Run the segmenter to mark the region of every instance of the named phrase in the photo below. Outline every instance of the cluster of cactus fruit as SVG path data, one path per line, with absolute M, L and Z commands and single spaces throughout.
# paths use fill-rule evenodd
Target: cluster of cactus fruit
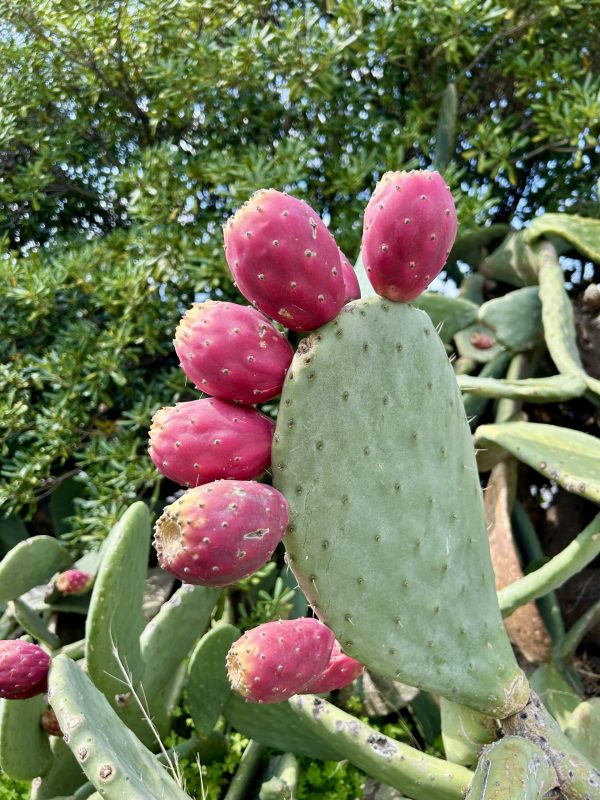
M 510 519 L 511 465 L 518 458 L 569 490 L 600 503 L 600 446 L 591 436 L 515 419 L 521 400 L 537 403 L 582 396 L 598 402 L 600 385 L 579 359 L 558 256 L 560 236 L 599 262 L 597 227 L 566 229 L 548 214 L 485 262 L 487 274 L 522 287 L 500 299 L 477 304 L 473 284 L 470 300 L 423 293 L 448 261 L 458 229 L 451 192 L 436 171 L 384 174 L 366 209 L 358 277 L 320 217 L 305 202 L 275 190 L 259 190 L 225 226 L 225 256 L 237 286 L 251 306 L 209 300 L 188 309 L 175 334 L 175 349 L 188 378 L 206 397 L 159 410 L 151 421 L 149 454 L 161 474 L 185 488 L 155 523 L 154 544 L 160 566 L 183 584 L 146 626 L 141 611 L 150 533 L 148 511 L 140 502 L 131 507 L 109 536 L 96 561 L 71 564 L 58 541 L 39 536 L 16 547 L 0 565 L 0 598 L 27 637 L 0 641 L 0 764 L 10 775 L 35 780 L 31 797 L 182 798 L 186 795 L 153 756 L 184 684 L 197 733 L 184 752 L 203 754 L 222 717 L 261 744 L 316 757 L 346 759 L 414 800 L 502 800 L 507 797 L 600 799 L 598 751 L 592 731 L 600 731 L 600 710 L 565 683 L 569 656 L 600 613 L 594 608 L 566 634 L 557 622 L 550 593 L 600 552 L 600 517 L 596 517 L 567 550 L 528 575 L 504 580 L 496 554 L 506 545 L 502 514 Z M 445 761 L 381 734 L 318 695 L 341 689 L 359 679 L 365 668 L 386 680 L 401 681 L 440 698 Z M 312 612 L 260 625 L 240 635 L 219 604 L 221 590 L 253 574 L 269 561 L 283 540 L 287 564 Z M 85 641 L 63 646 L 45 622 L 57 593 L 74 604 L 88 597 Z M 528 355 L 544 340 L 559 374 L 536 378 L 527 373 Z M 499 399 L 495 423 L 477 428 L 478 465 L 470 428 L 490 398 Z M 59 572 L 39 613 L 28 605 L 29 592 Z M 509 636 L 529 661 L 550 661 L 528 680 L 515 657 Z M 281 396 L 276 422 L 254 406 Z M 492 470 L 484 503 L 477 468 Z M 274 797 L 293 797 L 293 789 L 281 777 Z M 295 354 L 283 328 L 303 334 Z M 543 621 L 531 601 L 544 595 L 548 603 Z M 453 368 L 447 356 L 452 340 L 461 358 Z M 574 436 L 580 448 L 576 459 L 569 450 Z

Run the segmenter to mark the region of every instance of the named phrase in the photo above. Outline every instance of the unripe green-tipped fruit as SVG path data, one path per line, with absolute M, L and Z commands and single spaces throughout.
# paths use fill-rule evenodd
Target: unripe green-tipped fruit
M 268 561 L 285 532 L 289 518 L 288 504 L 283 495 L 271 487 L 251 481 L 222 480 L 190 490 L 165 509 L 156 524 L 154 542 L 161 566 L 187 583 L 209 586 L 226 586 L 253 573 Z
M 38 646 L 31 643 L 19 640 L 2 640 L 0 644 L 0 697 L 7 699 L 26 699 L 42 693 L 47 689 L 47 677 L 50 664 L 50 658 L 47 653 Z
M 247 632 L 232 645 L 227 657 L 228 675 L 232 687 L 248 701 L 258 703 L 279 703 L 302 691 L 327 669 L 335 640 L 333 633 L 327 626 L 315 619 L 298 619 L 265 623 Z
M 456 211 L 450 190 L 439 173 L 431 171 L 387 172 L 376 187 L 365 212 L 361 253 L 367 274 L 377 294 L 394 301 L 408 302 L 419 296 L 442 269 L 446 262 L 455 239 L 458 225 Z

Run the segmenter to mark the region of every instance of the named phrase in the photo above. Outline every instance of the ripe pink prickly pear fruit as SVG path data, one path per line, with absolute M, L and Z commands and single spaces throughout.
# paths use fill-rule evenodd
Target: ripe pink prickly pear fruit
M 270 464 L 274 422 L 256 409 L 237 405 L 230 402 L 213 398 L 206 398 L 163 408 L 154 415 L 150 431 L 149 453 L 154 463 L 162 474 L 181 485 L 193 487 L 220 479 L 251 479 L 261 474 Z
M 238 288 L 247 299 L 264 313 L 296 332 L 313 330 L 337 316 L 344 303 L 345 287 L 336 242 L 326 226 L 314 210 L 303 201 L 273 189 L 257 191 L 228 221 L 224 229 L 226 259 Z
M 43 730 L 51 736 L 62 737 L 63 735 L 58 720 L 54 711 L 50 706 L 43 711 L 41 716 L 40 723 Z
M 326 669 L 335 640 L 334 634 L 327 626 L 315 619 L 305 618 L 265 623 L 247 632 L 231 646 L 227 658 L 228 676 L 233 689 L 237 691 L 248 701 L 258 703 L 278 703 L 304 691 L 306 686 Z
M 26 699 L 42 693 L 47 690 L 47 677 L 50 664 L 50 656 L 38 646 L 21 640 L 1 640 L 0 645 L 0 698 L 11 699 Z
M 354 269 L 347 258 L 340 249 L 340 263 L 341 263 L 345 286 L 345 291 L 344 304 L 345 304 L 353 300 L 360 299 L 361 293 L 359 282 Z
M 334 644 L 327 667 L 323 672 L 307 685 L 303 691 L 306 693 L 326 693 L 347 686 L 362 674 L 364 666 L 354 659 L 344 654 L 341 650 L 340 644 L 336 641 Z
M 82 570 L 72 569 L 60 573 L 56 579 L 55 584 L 57 590 L 66 595 L 82 595 L 89 591 L 94 581 L 94 576 L 90 573 Z
M 278 330 L 258 311 L 250 307 L 228 302 L 207 300 L 196 304 L 188 310 L 180 322 L 175 334 L 174 345 L 185 373 L 202 392 L 225 400 L 234 401 L 251 405 L 271 399 L 280 394 L 285 376 L 293 357 L 293 351 L 284 334 Z
M 161 567 L 188 583 L 207 586 L 226 586 L 253 573 L 268 561 L 285 532 L 289 521 L 289 508 L 285 497 L 278 491 L 266 485 L 250 481 L 222 480 L 189 490 L 173 503 L 165 508 L 155 527 L 154 543 Z
M 367 274 L 376 292 L 390 300 L 407 302 L 416 298 L 439 273 L 446 262 L 455 239 L 458 225 L 456 211 L 450 190 L 439 173 L 430 171 L 387 172 L 378 183 L 365 211 L 362 244 L 362 256 Z

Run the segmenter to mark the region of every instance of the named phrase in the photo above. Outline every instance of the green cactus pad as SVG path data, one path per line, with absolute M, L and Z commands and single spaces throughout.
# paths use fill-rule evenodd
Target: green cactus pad
M 233 625 L 221 624 L 206 633 L 198 643 L 190 659 L 188 670 L 187 692 L 190 711 L 197 733 L 208 736 L 216 724 L 231 693 L 226 667 L 226 657 L 230 647 L 241 635 L 239 630 Z
M 110 800 L 148 800 L 151 796 L 165 800 L 184 800 L 187 796 L 177 785 L 164 768 L 159 766 L 155 758 L 121 721 L 104 696 L 96 688 L 76 664 L 67 657 L 60 655 L 53 662 L 49 675 L 50 700 L 68 744 L 85 773 L 103 798 Z
M 600 514 L 598 514 L 586 528 L 582 531 L 560 552 L 536 570 L 528 573 L 502 589 L 498 593 L 498 599 L 503 615 L 508 616 L 517 608 L 533 599 L 540 597 L 558 588 L 595 559 L 600 552 Z
M 412 305 L 426 312 L 432 321 L 435 327 L 439 329 L 439 336 L 445 344 L 450 344 L 455 335 L 461 330 L 476 322 L 478 309 L 477 305 L 463 298 L 456 298 L 431 292 L 426 292 L 414 300 Z
M 61 644 L 59 637 L 50 630 L 42 618 L 37 612 L 21 599 L 17 599 L 11 602 L 12 610 L 15 618 L 21 627 L 34 638 L 51 649 L 59 648 Z
M 269 767 L 269 777 L 262 782 L 258 795 L 258 800 L 294 800 L 299 774 L 299 766 L 296 757 L 290 753 L 286 753 L 271 760 Z
M 311 695 L 297 695 L 288 702 L 300 720 L 325 742 L 339 748 L 341 754 L 367 774 L 395 788 L 411 797 L 423 800 L 461 800 L 473 774 L 467 768 L 437 758 L 386 736 L 326 701 Z
M 500 399 L 505 398 L 524 401 L 530 403 L 542 403 L 566 401 L 580 396 L 586 391 L 586 384 L 579 376 L 562 374 L 544 378 L 533 378 L 518 380 L 502 380 L 477 376 L 459 375 L 457 379 L 461 391 L 475 396 Z
M 600 263 L 600 220 L 573 215 L 569 215 L 561 213 L 546 213 L 534 219 L 523 233 L 524 241 L 529 244 L 534 242 L 541 237 L 557 236 L 566 241 L 576 249 L 596 263 Z
M 574 709 L 565 726 L 565 733 L 570 740 L 596 768 L 600 770 L 600 697 L 596 697 L 581 703 Z
M 498 341 L 513 353 L 520 352 L 531 349 L 542 343 L 543 335 L 541 312 L 541 304 L 538 287 L 525 287 L 484 303 L 478 311 L 478 321 L 493 330 Z
M 509 422 L 500 424 L 480 426 L 476 432 L 476 445 L 485 451 L 480 462 L 483 469 L 490 468 L 506 451 L 569 491 L 600 504 L 600 441 L 595 437 L 576 430 L 541 423 Z
M 542 302 L 542 318 L 546 343 L 551 356 L 560 373 L 579 375 L 596 398 L 600 397 L 600 381 L 586 373 L 578 350 L 573 309 L 565 287 L 563 270 L 554 253 L 550 251 L 539 276 L 540 286 L 540 298 Z
M 426 314 L 407 305 L 374 298 L 347 304 L 339 317 L 302 341 L 286 379 L 279 412 L 273 450 L 273 483 L 291 503 L 291 523 L 285 540 L 288 561 L 317 615 L 333 629 L 345 652 L 385 676 L 438 693 L 493 716 L 507 716 L 527 701 L 528 686 L 514 659 L 498 609 L 487 540 L 481 490 L 469 430 L 456 381 L 443 346 Z
M 454 337 L 455 344 L 459 354 L 461 357 L 471 359 L 479 363 L 488 363 L 497 357 L 503 350 L 502 345 L 496 341 L 494 331 L 490 328 L 480 323 L 475 323 L 457 332 Z M 474 343 L 478 337 L 484 337 L 489 339 L 493 344 L 489 347 L 477 347 Z
M 92 593 L 86 625 L 86 658 L 88 673 L 97 687 L 113 701 L 116 696 L 127 691 L 122 670 L 113 650 L 116 646 L 119 658 L 131 675 L 135 687 L 142 676 L 143 666 L 140 644 L 140 635 L 143 629 L 142 603 L 150 543 L 150 522 L 148 510 L 143 502 L 135 502 L 125 513 L 112 529 L 103 548 L 104 554 Z
M 565 729 L 568 720 L 583 698 L 578 693 L 575 687 L 562 675 L 553 663 L 541 664 L 530 677 L 530 684 L 533 690 L 537 693 L 544 705 L 550 712 L 561 728 Z
M 0 701 L 0 768 L 10 777 L 16 780 L 32 780 L 44 772 L 50 764 L 51 760 L 50 746 L 47 734 L 41 729 L 40 718 L 46 704 L 43 694 L 24 700 L 8 700 L 4 699 Z
M 483 747 L 493 742 L 499 738 L 500 732 L 495 720 L 447 699 L 442 697 L 440 701 L 442 729 L 442 738 L 446 757 L 451 762 L 468 766 L 472 766 L 476 764 Z
M 32 786 L 31 800 L 54 800 L 61 795 L 72 796 L 87 780 L 85 775 L 70 749 L 60 737 L 52 737 L 50 742 L 52 762 L 49 768 L 42 777 L 33 781 Z
M 36 536 L 19 543 L 5 556 L 0 565 L 0 603 L 4 603 L 17 598 L 34 587 L 47 582 L 55 573 L 70 563 L 70 558 L 66 549 L 54 538 L 47 536 Z
M 198 639 L 202 636 L 209 624 L 212 611 L 221 591 L 214 588 L 185 584 L 163 605 L 159 613 L 145 628 L 140 639 L 142 654 L 145 665 L 143 681 L 144 692 L 151 708 L 153 698 L 159 695 L 173 673 L 190 652 Z
M 556 773 L 548 761 L 544 753 L 535 743 L 517 736 L 509 736 L 485 749 L 481 758 L 465 800 L 538 800 L 542 800 L 550 790 L 558 786 L 558 779 Z
M 314 732 L 300 719 L 287 702 L 276 704 L 254 704 L 246 702 L 236 693 L 232 693 L 223 712 L 230 725 L 241 733 L 263 744 L 283 752 L 292 752 L 297 755 L 324 760 L 340 761 L 343 757 L 337 751 L 333 743 L 326 743 L 315 737 Z

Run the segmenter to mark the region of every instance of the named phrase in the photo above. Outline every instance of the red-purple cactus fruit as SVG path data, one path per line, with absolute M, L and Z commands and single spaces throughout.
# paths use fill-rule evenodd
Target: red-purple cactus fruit
M 89 591 L 94 581 L 94 576 L 90 573 L 82 570 L 72 569 L 60 573 L 56 579 L 55 586 L 58 591 L 66 595 L 82 595 Z
M 365 211 L 362 245 L 362 258 L 368 276 L 377 294 L 394 301 L 410 301 L 416 298 L 439 273 L 446 262 L 455 239 L 458 224 L 455 207 L 450 190 L 439 173 L 430 171 L 387 172 L 378 184 Z
M 0 645 L 0 698 L 11 699 L 26 699 L 45 692 L 47 688 L 47 677 L 50 664 L 50 656 L 38 646 L 21 640 L 1 640 Z
M 336 641 L 330 656 L 329 663 L 325 670 L 304 688 L 303 693 L 326 693 L 347 686 L 362 674 L 364 666 L 354 659 L 344 654 L 341 650 L 340 644 Z
M 261 474 L 270 464 L 274 422 L 256 409 L 213 398 L 206 398 L 163 408 L 154 415 L 150 432 L 149 453 L 154 463 L 162 474 L 183 486 L 193 487 L 221 479 L 251 479 Z
M 250 307 L 227 302 L 207 300 L 196 304 L 186 312 L 176 331 L 174 345 L 185 373 L 202 392 L 222 399 L 251 405 L 271 399 L 280 394 L 286 372 L 293 357 L 293 351 L 284 334 L 278 330 L 258 311 Z
M 190 490 L 166 508 L 156 524 L 154 543 L 161 567 L 188 583 L 207 586 L 226 586 L 253 573 L 268 561 L 285 532 L 289 521 L 289 507 L 284 495 L 269 486 L 249 481 L 223 480 Z
M 258 703 L 278 703 L 304 691 L 306 686 L 327 668 L 335 640 L 334 634 L 327 626 L 315 619 L 305 618 L 267 623 L 248 631 L 232 645 L 227 657 L 228 676 L 233 689 L 237 691 L 248 701 Z
M 345 286 L 336 242 L 326 226 L 314 210 L 303 201 L 273 189 L 257 191 L 228 221 L 224 229 L 226 259 L 239 290 L 249 301 L 263 312 L 287 327 L 296 331 L 313 330 L 337 316 L 344 303 Z
M 58 720 L 54 711 L 50 706 L 43 711 L 40 720 L 40 724 L 43 730 L 51 736 L 62 737 L 63 735 Z
M 360 299 L 361 293 L 359 282 L 354 269 L 347 258 L 340 249 L 340 260 L 345 286 L 344 304 L 353 300 Z

